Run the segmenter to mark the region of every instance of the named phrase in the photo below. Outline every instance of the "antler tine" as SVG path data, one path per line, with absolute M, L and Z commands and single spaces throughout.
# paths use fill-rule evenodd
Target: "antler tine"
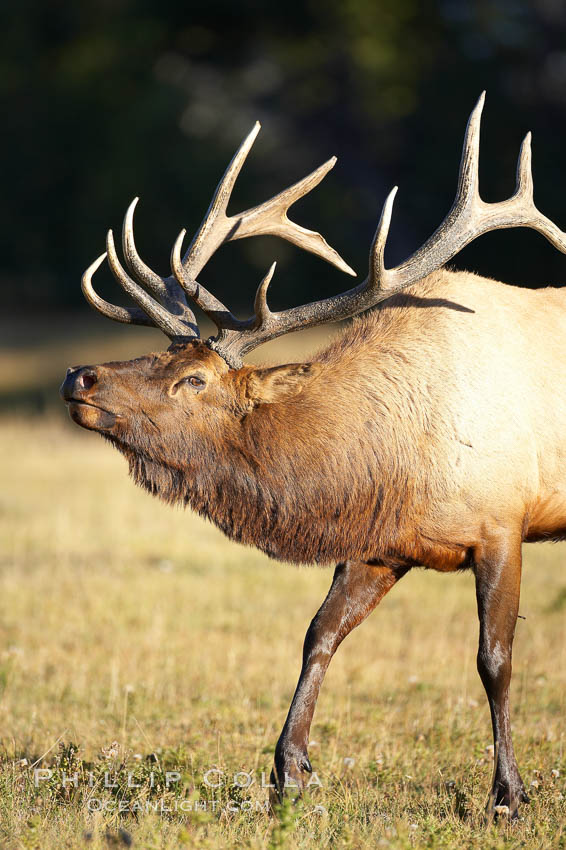
M 181 258 L 181 250 L 186 232 L 184 228 L 176 239 L 171 252 L 171 268 L 175 279 L 184 291 L 203 311 L 216 325 L 220 329 L 224 327 L 234 329 L 247 325 L 236 318 L 222 302 L 195 280 L 190 278 Z
M 267 291 L 275 271 L 277 262 L 273 262 L 269 270 L 260 283 L 256 292 L 254 303 L 255 327 L 265 326 L 269 322 L 273 315 L 267 303 Z
M 387 272 L 384 261 L 384 253 L 391 221 L 394 200 L 398 190 L 396 185 L 390 192 L 385 201 L 377 228 L 370 249 L 370 269 L 368 277 L 368 287 L 372 289 L 381 286 L 383 289 L 383 283 Z
M 166 298 L 168 294 L 167 286 L 165 280 L 146 265 L 139 255 L 136 248 L 133 232 L 133 217 L 139 198 L 135 197 L 128 207 L 123 220 L 122 237 L 122 245 L 125 260 L 129 270 L 137 279 L 141 283 L 155 295 L 162 298 Z
M 532 204 L 533 200 L 533 183 L 531 159 L 532 159 L 531 141 L 532 135 L 530 130 L 526 135 L 521 145 L 517 168 L 515 197 L 520 197 L 529 200 Z
M 98 312 L 116 321 L 128 324 L 134 324 L 150 326 L 154 326 L 153 321 L 141 310 L 137 308 L 127 308 L 114 305 L 108 302 L 97 294 L 92 285 L 92 278 L 95 273 L 107 256 L 106 252 L 101 255 L 87 268 L 82 277 L 81 282 L 82 291 L 89 305 Z
M 472 204 L 479 196 L 479 151 L 481 118 L 484 105 L 486 92 L 483 90 L 469 118 L 465 134 L 459 172 L 457 193 L 454 206 Z
M 129 296 L 133 298 L 152 321 L 155 326 L 160 328 L 170 339 L 186 338 L 195 335 L 193 329 L 183 321 L 163 307 L 154 299 L 138 284 L 130 278 L 120 264 L 115 248 L 112 230 L 107 232 L 107 251 L 108 261 L 115 278 Z
M 228 220 L 226 213 L 227 207 L 237 178 L 261 127 L 257 121 L 236 152 L 215 191 L 212 201 L 197 233 L 194 237 L 183 259 L 183 265 L 185 269 L 187 279 L 194 279 L 206 264 L 210 258 L 224 240 L 230 228 L 227 224 Z
M 519 224 L 519 219 L 523 219 L 523 225 L 536 230 L 546 237 L 548 241 L 562 253 L 566 253 L 566 233 L 559 228 L 549 219 L 539 211 L 534 202 L 533 195 L 533 181 L 531 163 L 531 134 L 529 131 L 522 142 L 517 168 L 516 189 L 514 196 L 507 202 L 509 209 L 513 209 L 517 218 L 516 226 Z M 513 224 L 502 224 L 501 227 L 509 227 Z

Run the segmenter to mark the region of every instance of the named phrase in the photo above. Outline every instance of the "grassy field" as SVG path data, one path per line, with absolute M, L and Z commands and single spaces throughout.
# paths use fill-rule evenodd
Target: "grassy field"
M 42 414 L 6 414 L 0 421 L 0 452 L 3 486 L 0 492 L 0 735 L 0 846 L 4 848 L 71 848 L 123 846 L 146 848 L 413 848 L 566 848 L 566 579 L 564 546 L 527 546 L 521 612 L 515 647 L 512 714 L 517 755 L 532 801 L 517 824 L 484 827 L 483 813 L 492 771 L 491 732 L 487 704 L 475 668 L 477 630 L 473 578 L 413 571 L 343 644 L 329 669 L 313 724 L 310 757 L 320 783 L 301 804 L 286 806 L 277 819 L 266 814 L 262 772 L 268 781 L 273 751 L 298 676 L 303 635 L 330 583 L 332 571 L 279 564 L 232 543 L 190 513 L 167 508 L 134 487 L 127 476 L 125 461 L 97 436 L 83 432 L 50 410 Z M 49 357 L 37 350 L 27 372 L 29 387 L 51 385 L 70 352 L 46 341 Z M 107 356 L 105 341 L 85 343 L 84 363 Z M 17 383 L 5 357 L 0 375 Z

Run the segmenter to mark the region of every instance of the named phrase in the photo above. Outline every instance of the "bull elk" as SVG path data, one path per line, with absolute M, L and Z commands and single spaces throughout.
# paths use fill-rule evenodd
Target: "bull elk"
M 307 751 L 310 726 L 323 677 L 339 644 L 414 566 L 448 572 L 471 569 L 475 575 L 480 630 L 477 663 L 491 711 L 496 760 L 489 808 L 516 816 L 520 801 L 528 801 L 513 751 L 509 710 L 512 646 L 519 605 L 522 542 L 563 538 L 566 532 L 566 297 L 555 288 L 533 291 L 513 287 L 463 271 L 449 271 L 443 266 L 473 239 L 493 229 L 523 226 L 538 230 L 559 250 L 566 253 L 566 234 L 534 207 L 529 133 L 522 144 L 514 196 L 500 203 L 485 203 L 479 195 L 478 166 L 482 94 L 467 124 L 455 202 L 441 225 L 422 247 L 396 268 L 385 268 L 384 253 L 396 189 L 387 197 L 372 245 L 367 279 L 339 296 L 272 313 L 266 295 L 275 265 L 258 285 L 253 318 L 239 321 L 198 279 L 213 253 L 225 242 L 261 234 L 278 235 L 350 274 L 355 274 L 320 234 L 302 228 L 287 218 L 289 208 L 318 184 L 335 163 L 335 158 L 263 204 L 229 217 L 227 207 L 236 179 L 260 128 L 257 123 L 235 155 L 218 186 L 204 221 L 183 257 L 184 230 L 172 248 L 170 277 L 160 277 L 141 260 L 133 239 L 134 200 L 124 218 L 122 240 L 127 273 L 119 261 L 111 231 L 107 232 L 106 252 L 85 271 L 81 284 L 87 300 L 98 312 L 119 322 L 157 326 L 170 338 L 168 350 L 131 360 L 69 369 L 61 391 L 73 421 L 101 434 L 126 456 L 134 481 L 167 502 L 184 504 L 213 521 L 229 538 L 258 547 L 273 558 L 298 563 L 337 564 L 329 592 L 306 632 L 300 677 L 275 753 L 273 781 L 282 796 L 286 777 L 304 788 L 311 768 Z M 243 356 L 268 340 L 293 331 L 362 314 L 310 362 L 256 368 L 243 363 Z M 106 257 L 117 281 L 138 307 L 117 307 L 102 299 L 93 289 L 92 276 Z M 201 308 L 217 327 L 218 334 L 202 342 L 190 302 Z

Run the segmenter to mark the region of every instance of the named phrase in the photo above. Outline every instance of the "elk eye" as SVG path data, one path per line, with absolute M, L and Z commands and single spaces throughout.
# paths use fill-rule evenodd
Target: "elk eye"
M 206 386 L 206 381 L 202 378 L 196 375 L 190 375 L 179 380 L 172 388 L 172 393 L 176 394 L 180 388 L 187 384 L 194 388 L 194 389 L 201 390 Z
M 197 376 L 193 375 L 183 379 L 183 382 L 190 384 L 193 388 L 201 388 L 205 386 L 205 381 L 201 378 Z

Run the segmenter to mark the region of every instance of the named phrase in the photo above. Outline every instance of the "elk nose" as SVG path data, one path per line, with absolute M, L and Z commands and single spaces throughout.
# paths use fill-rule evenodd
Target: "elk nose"
M 97 382 L 98 378 L 96 370 L 91 367 L 76 367 L 67 369 L 66 377 L 59 391 L 64 401 L 68 401 L 74 398 L 78 399 L 89 391 Z

